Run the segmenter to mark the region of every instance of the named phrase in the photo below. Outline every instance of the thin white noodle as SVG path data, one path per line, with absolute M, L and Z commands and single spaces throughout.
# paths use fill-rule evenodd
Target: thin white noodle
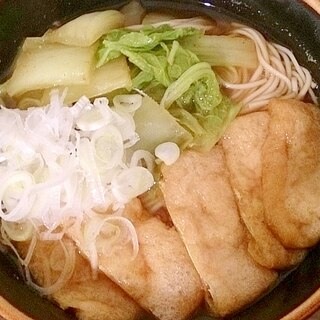
M 280 45 L 267 41 L 260 32 L 240 24 L 232 24 L 234 29 L 230 32 L 230 36 L 242 36 L 250 39 L 254 41 L 259 65 L 255 70 L 249 70 L 241 68 L 216 68 L 217 77 L 221 85 L 226 88 L 231 98 L 243 105 L 241 113 L 247 113 L 256 110 L 260 110 L 264 108 L 272 98 L 294 98 L 302 101 L 308 93 L 314 103 L 318 104 L 316 95 L 312 90 L 317 86 L 312 80 L 310 72 L 299 64 L 293 53 L 288 49 Z
M 294 77 L 292 77 L 291 81 L 291 85 L 292 91 L 296 94 L 297 94 L 299 90 L 298 83 L 298 79 Z
M 253 74 L 250 80 L 250 82 L 253 81 L 257 81 L 262 75 L 263 77 L 264 70 L 262 66 L 260 64 Z
M 298 94 L 298 98 L 302 99 L 311 87 L 312 85 L 312 79 L 311 75 L 306 68 L 302 68 L 306 77 L 305 83 L 303 87 L 301 89 L 300 93 Z
M 240 102 L 247 96 L 253 93 L 256 89 L 255 88 L 249 89 L 251 88 L 244 88 L 244 90 L 235 90 L 234 93 L 231 94 L 231 97 L 236 101 L 240 101 Z M 261 80 L 261 76 L 263 80 L 264 79 L 264 83 L 266 83 L 268 79 L 266 78 L 263 78 L 263 71 L 264 73 L 263 67 L 259 65 L 259 66 L 255 71 L 249 80 L 245 83 L 243 84 L 248 84 Z
M 227 78 L 229 82 L 233 83 L 237 83 L 241 82 L 241 81 L 238 69 L 234 67 L 225 68 L 227 67 L 221 67 L 216 69 L 216 73 L 219 78 Z
M 266 83 L 267 81 L 267 79 L 263 79 L 252 82 L 236 84 L 225 81 L 221 78 L 219 77 L 221 85 L 222 83 L 224 87 L 230 89 L 248 89 L 257 87 Z
M 294 67 L 300 75 L 303 79 L 305 75 L 303 71 L 301 70 L 304 69 L 300 66 L 292 52 L 286 48 L 277 44 L 273 44 L 276 49 L 277 47 L 277 50 L 286 54 L 292 63 Z
M 258 101 L 261 100 L 268 100 L 272 98 L 275 94 L 282 95 L 282 91 L 278 92 L 279 91 L 279 87 L 278 86 L 279 82 L 277 79 L 273 81 L 272 80 L 271 85 L 268 90 L 267 90 L 260 96 Z M 281 90 L 281 87 L 280 88 Z
M 285 67 L 280 59 L 280 58 L 273 56 L 271 56 L 270 59 L 271 63 L 273 67 L 278 69 L 280 72 L 284 74 L 285 72 Z
M 266 105 L 268 100 L 264 100 L 260 101 L 256 101 L 252 103 L 249 103 L 245 109 L 241 113 L 242 115 L 247 114 L 252 112 L 265 110 Z
M 255 98 L 259 98 L 260 95 L 264 92 L 271 86 L 274 79 L 274 77 L 272 74 L 271 76 L 266 83 L 255 91 L 250 95 L 245 98 L 242 102 L 245 105 L 255 99 Z
M 272 67 L 267 61 L 263 59 L 259 50 L 257 50 L 257 53 L 259 61 L 266 71 L 267 71 L 271 74 L 272 74 L 286 82 L 289 88 L 291 86 L 291 82 L 290 82 L 289 78 L 284 75 L 279 71 Z
M 234 30 L 231 33 L 243 35 L 247 37 L 252 39 L 255 43 L 257 48 L 259 48 L 260 51 L 262 56 L 266 61 L 268 64 L 269 62 L 269 56 L 265 40 L 260 33 L 257 32 L 253 29 L 249 28 L 245 27 L 247 28 L 242 28 Z
M 284 52 L 280 51 L 279 51 L 281 58 L 283 61 L 284 67 L 285 65 L 286 74 L 287 74 L 290 79 L 292 75 L 291 62 L 289 58 Z
M 308 92 L 314 104 L 317 104 L 318 103 L 317 98 L 314 92 L 313 92 L 312 88 L 309 88 Z

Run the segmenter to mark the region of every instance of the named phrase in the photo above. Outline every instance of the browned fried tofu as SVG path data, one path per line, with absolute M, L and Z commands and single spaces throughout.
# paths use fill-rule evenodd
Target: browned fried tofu
M 248 250 L 252 256 L 257 262 L 266 267 L 278 269 L 289 268 L 298 263 L 305 257 L 305 250 L 298 250 L 286 249 L 269 228 L 264 217 L 265 211 L 264 209 L 262 187 L 262 149 L 268 135 L 269 115 L 267 112 L 255 112 L 250 114 L 236 118 L 227 130 L 221 142 L 226 156 L 227 166 L 229 170 L 231 183 L 237 202 L 241 218 L 245 224 L 251 236 L 249 241 Z
M 131 243 L 119 247 L 108 255 L 99 254 L 99 268 L 107 275 L 117 283 L 136 301 L 160 320 L 186 319 L 196 310 L 203 300 L 203 288 L 198 274 L 194 267 L 185 247 L 174 227 L 168 226 L 156 217 L 150 215 L 143 209 L 139 200 L 135 198 L 125 209 L 123 215 L 131 220 L 137 232 L 139 243 L 139 250 L 136 257 L 132 257 L 132 247 Z M 73 229 L 69 233 L 76 242 L 85 255 L 89 255 L 80 233 Z M 86 228 L 84 223 L 80 228 Z
M 61 308 L 66 309 L 71 308 L 75 310 L 77 317 L 82 320 L 112 320 L 116 319 L 123 320 L 127 320 L 142 319 L 145 311 L 136 303 L 117 285 L 102 273 L 98 273 L 97 278 L 93 279 L 91 267 L 88 261 L 79 254 L 77 248 L 71 244 L 70 248 L 75 251 L 75 262 L 74 269 L 69 280 L 59 289 L 50 295 L 50 298 L 57 302 Z M 56 283 L 64 268 L 65 262 L 65 255 L 62 247 L 59 241 L 42 241 L 38 240 L 29 267 L 31 273 L 35 281 L 41 286 L 48 287 Z M 28 243 L 18 243 L 17 248 L 23 256 L 27 253 Z M 66 244 L 71 241 L 64 238 L 62 241 Z
M 230 184 L 228 171 L 226 167 L 224 154 L 221 146 L 217 146 L 207 153 L 202 153 L 194 151 L 185 151 L 173 165 L 162 167 L 163 179 L 162 188 L 167 207 L 173 222 L 180 234 L 186 246 L 190 256 L 201 278 L 206 289 L 206 301 L 213 313 L 222 316 L 235 312 L 261 295 L 276 279 L 277 273 L 261 266 L 254 261 L 247 251 L 247 233 L 240 219 L 234 195 Z
M 320 109 L 314 105 L 292 100 L 273 100 L 268 107 L 268 112 L 270 116 L 269 125 L 269 132 L 263 147 L 262 188 L 265 211 L 265 219 L 272 231 L 286 247 L 295 248 L 303 248 L 315 245 L 320 239 L 320 141 Z

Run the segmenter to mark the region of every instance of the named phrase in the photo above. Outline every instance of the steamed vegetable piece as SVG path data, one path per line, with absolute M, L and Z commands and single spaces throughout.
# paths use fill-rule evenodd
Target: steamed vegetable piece
M 143 17 L 146 13 L 146 11 L 142 6 L 139 0 L 132 0 L 126 5 L 121 8 L 120 11 L 124 16 L 124 22 L 125 26 L 128 26 L 138 24 L 141 22 Z
M 166 88 L 174 81 L 178 79 L 182 74 L 185 71 L 199 60 L 193 53 L 182 48 L 177 41 L 173 41 L 172 45 L 165 46 L 164 44 L 154 53 L 147 52 L 136 54 L 127 53 L 129 60 L 135 64 L 141 71 L 133 79 L 133 84 L 135 87 L 142 88 L 147 90 L 155 86 L 159 86 L 161 92 L 161 87 Z
M 231 101 L 224 97 L 220 91 L 219 84 L 211 67 L 208 63 L 202 62 L 194 53 L 180 45 L 179 41 L 191 35 L 201 37 L 201 32 L 193 28 L 182 28 L 174 29 L 166 24 L 158 27 L 148 26 L 138 31 L 133 31 L 125 29 L 114 30 L 105 36 L 98 52 L 99 60 L 98 65 L 102 65 L 120 55 L 125 55 L 134 66 L 131 71 L 135 75 L 133 79 L 133 86 L 144 90 L 154 98 L 159 100 L 159 95 L 152 95 L 153 90 L 164 93 L 161 99 L 161 106 L 168 109 L 171 114 L 193 135 L 193 141 L 188 145 L 201 149 L 209 150 L 218 140 L 229 123 L 239 111 L 241 107 L 233 105 Z
M 4 84 L 0 84 L 0 103 L 1 105 L 5 105 L 2 97 L 6 94 L 7 90 L 6 87 L 6 83 L 2 83 Z
M 108 10 L 106 11 L 89 13 L 81 16 L 69 22 L 54 30 L 48 30 L 44 36 L 45 41 L 61 43 L 66 45 L 75 46 L 86 47 L 90 46 L 100 38 L 105 33 L 113 29 L 123 27 L 125 22 L 124 15 L 116 10 Z
M 91 73 L 93 68 L 94 48 L 92 47 L 85 48 L 71 47 L 55 44 L 44 44 L 31 50 L 22 51 L 13 74 L 11 78 L 7 81 L 6 86 L 7 93 L 11 96 L 15 96 L 20 95 L 28 91 L 53 87 L 58 85 L 65 86 L 72 85 L 89 84 Z
M 133 147 L 133 149 L 143 149 L 153 153 L 156 147 L 161 144 L 168 141 L 173 142 L 183 148 L 190 144 L 192 140 L 192 135 L 180 125 L 177 122 L 173 116 L 165 109 L 159 106 L 159 104 L 149 97 L 145 96 L 142 101 L 141 107 L 135 111 L 134 118 L 136 126 L 136 131 L 138 134 L 140 139 Z
M 65 98 L 65 102 L 69 103 L 77 101 L 80 97 L 84 95 L 90 98 L 103 95 L 111 92 L 118 89 L 123 88 L 130 90 L 132 86 L 132 83 L 130 75 L 130 70 L 126 61 L 125 57 L 120 57 L 109 62 L 100 68 L 94 69 L 92 73 L 90 83 L 82 85 L 72 85 L 68 86 L 68 90 Z M 45 104 L 49 102 L 51 89 L 47 89 L 44 93 L 42 99 L 42 103 Z M 62 86 L 57 89 L 63 90 Z
M 166 22 L 170 21 L 175 20 L 175 16 L 174 14 L 159 12 L 150 12 L 146 14 L 142 21 L 142 24 L 147 25 L 151 25 L 157 23 Z
M 27 37 L 24 41 L 22 48 L 22 51 L 28 51 L 33 50 L 39 48 L 45 44 L 44 38 L 42 37 Z
M 42 37 L 32 37 L 25 40 L 21 54 L 18 59 L 17 66 L 13 75 L 2 87 L 3 89 L 1 95 L 7 94 L 15 99 L 19 107 L 24 108 L 33 105 L 40 105 L 49 101 L 49 91 L 54 87 L 62 88 L 69 87 L 67 102 L 77 101 L 84 94 L 93 97 L 101 95 L 120 88 L 131 89 L 131 81 L 127 64 L 123 59 L 112 63 L 99 70 L 94 70 L 95 63 L 94 59 L 95 43 L 102 35 L 110 30 L 124 25 L 124 15 L 115 9 L 102 12 L 96 12 L 84 15 L 54 30 L 50 30 Z M 45 98 L 40 98 L 43 93 Z M 47 89 L 45 93 L 41 92 Z
M 231 66 L 247 68 L 257 68 L 258 62 L 255 46 L 254 42 L 250 39 L 242 37 L 235 37 L 220 35 L 203 35 L 200 37 L 191 37 L 182 41 L 182 46 L 190 50 L 198 56 L 201 61 L 206 61 L 212 66 L 224 66 L 226 67 Z
M 202 31 L 211 33 L 215 32 L 216 27 L 212 20 L 208 18 L 202 17 L 201 16 L 197 17 L 182 19 L 178 19 L 168 14 L 160 13 L 150 13 L 145 16 L 142 22 L 142 25 L 152 25 L 153 27 L 157 27 L 163 25 L 168 25 L 174 28 L 194 28 Z M 137 30 L 141 29 L 142 27 L 140 24 L 135 26 L 130 26 L 130 29 Z

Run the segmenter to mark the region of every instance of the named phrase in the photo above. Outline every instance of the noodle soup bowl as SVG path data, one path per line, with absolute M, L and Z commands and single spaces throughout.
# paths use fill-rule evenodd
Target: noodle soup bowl
M 157 10 L 173 12 L 178 12 L 184 15 L 200 14 L 215 18 L 222 16 L 229 20 L 234 20 L 248 25 L 255 28 L 261 32 L 269 39 L 292 49 L 299 62 L 309 70 L 316 82 L 320 84 L 320 2 L 316 0 L 301 1 L 285 0 L 244 0 L 240 1 L 210 0 L 187 0 L 183 1 L 173 0 L 142 0 L 142 4 L 148 10 L 153 11 Z M 3 80 L 8 74 L 16 52 L 24 37 L 41 35 L 54 23 L 67 21 L 83 13 L 104 9 L 117 9 L 129 1 L 101 0 L 77 0 L 68 1 L 52 0 L 44 1 L 40 0 L 26 1 L 22 0 L 8 1 L 0 1 L 0 72 Z M 283 275 L 276 287 L 271 290 L 257 301 L 229 319 L 246 320 L 252 319 L 267 320 L 283 319 L 288 320 L 297 320 L 306 319 L 320 308 L 320 245 L 311 249 L 305 260 L 295 269 Z M 46 299 L 41 297 L 24 283 L 20 270 L 12 256 L 4 251 L 0 253 L 0 316 L 7 320 L 24 319 L 40 320 L 45 319 L 56 320 L 75 319 L 71 312 L 63 311 L 54 304 Z M 318 97 L 320 92 L 318 86 L 315 91 Z M 210 319 L 200 316 L 195 319 Z

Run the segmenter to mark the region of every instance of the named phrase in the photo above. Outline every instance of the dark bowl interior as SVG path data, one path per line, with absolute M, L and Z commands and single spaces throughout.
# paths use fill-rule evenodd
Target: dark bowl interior
M 258 29 L 271 39 L 292 49 L 300 63 L 310 70 L 315 81 L 320 84 L 320 16 L 301 1 L 287 0 L 243 0 L 239 1 L 227 0 L 141 0 L 147 10 L 168 10 L 178 12 L 193 12 L 214 17 L 221 14 L 227 17 L 238 20 Z M 0 82 L 4 80 L 10 73 L 14 58 L 22 42 L 24 37 L 42 35 L 46 29 L 54 23 L 62 23 L 83 13 L 99 9 L 118 8 L 130 1 L 117 0 L 32 0 L 0 0 Z M 229 319 L 242 320 L 248 319 L 271 320 L 278 319 L 287 314 L 306 300 L 320 287 L 320 245 L 311 250 L 304 262 L 296 269 L 284 275 L 281 282 L 272 290 L 251 306 Z M 72 315 L 59 309 L 56 305 L 41 297 L 24 283 L 18 268 L 11 257 L 0 252 L 0 295 L 31 318 L 39 320 L 46 319 L 54 320 L 75 319 Z M 210 319 L 200 315 L 196 319 Z M 318 85 L 316 90 L 319 97 L 320 90 Z

